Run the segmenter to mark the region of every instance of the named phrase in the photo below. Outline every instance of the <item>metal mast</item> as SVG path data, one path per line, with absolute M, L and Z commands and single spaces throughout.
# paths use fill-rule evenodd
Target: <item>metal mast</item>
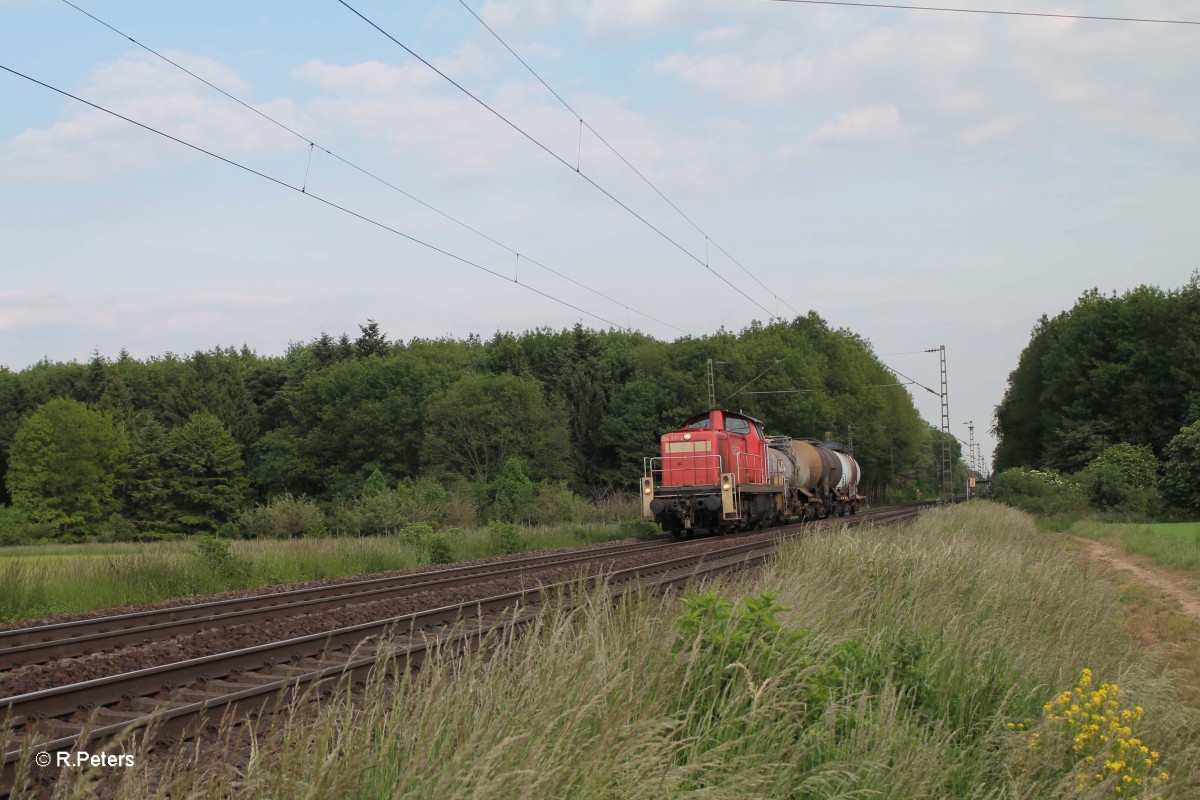
M 942 477 L 942 493 L 947 496 L 953 496 L 953 489 L 951 473 L 951 465 L 950 428 L 948 404 L 948 389 L 945 344 L 939 346 L 940 362 L 940 389 L 941 411 L 942 449 L 941 469 Z
M 976 457 L 976 445 L 974 435 L 974 426 L 973 420 L 962 423 L 967 426 L 969 431 L 968 452 L 964 462 L 970 471 L 978 472 L 978 467 Z
M 979 474 L 979 466 L 977 456 L 977 448 L 974 435 L 974 425 L 973 420 L 962 423 L 968 426 L 969 433 L 968 452 L 968 456 L 965 462 L 968 467 L 968 475 L 966 495 L 970 500 L 970 493 L 971 481 L 976 474 Z
M 714 373 L 714 363 L 711 358 L 707 360 L 707 375 L 709 402 L 708 406 L 710 410 L 716 408 L 715 386 Z

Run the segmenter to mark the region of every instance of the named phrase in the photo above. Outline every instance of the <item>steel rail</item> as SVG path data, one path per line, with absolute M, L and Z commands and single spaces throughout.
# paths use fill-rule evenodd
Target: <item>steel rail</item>
M 0 717 L 16 721 L 68 715 L 119 702 L 132 696 L 144 696 L 170 690 L 190 681 L 219 679 L 238 671 L 279 664 L 297 657 L 311 656 L 353 645 L 401 624 L 409 631 L 428 630 L 456 621 L 466 608 L 476 609 L 477 614 L 491 613 L 544 588 L 537 586 L 486 598 L 365 622 L 336 629 L 92 679 L 68 685 L 0 698 Z M 614 576 L 653 572 L 703 560 L 714 555 L 724 556 L 774 546 L 773 540 L 754 540 L 715 550 L 675 557 L 614 572 Z M 568 583 L 549 584 L 550 590 Z
M 758 564 L 774 553 L 780 542 L 803 534 L 808 526 L 796 525 L 774 530 L 775 536 L 619 570 L 606 575 L 593 574 L 580 580 L 536 587 L 277 642 L 20 695 L 0 700 L 0 716 L 16 731 L 46 717 L 87 713 L 140 696 L 171 692 L 184 683 L 221 681 L 245 671 L 270 667 L 301 658 L 327 659 L 332 652 L 386 637 L 407 636 L 412 640 L 400 649 L 383 651 L 408 666 L 418 663 L 433 643 L 442 645 L 482 640 L 489 632 L 535 619 L 536 600 L 556 591 L 568 595 L 581 586 L 589 591 L 604 580 L 614 595 L 621 594 L 636 582 L 654 587 L 681 585 L 701 575 Z M 18 771 L 35 753 L 68 751 L 88 742 L 109 739 L 144 727 L 185 737 L 195 735 L 215 712 L 242 716 L 282 701 L 281 691 L 295 695 L 303 688 L 335 677 L 359 674 L 375 665 L 384 654 L 379 653 L 330 664 L 321 668 L 251 686 L 243 685 L 235 691 L 158 710 L 138 717 L 39 742 L 27 741 L 18 749 L 7 751 L 0 778 L 0 798 L 10 791 Z M 856 516 L 846 524 L 892 522 L 917 516 L 921 507 L 904 507 Z M 464 612 L 471 608 L 480 624 L 473 630 L 460 630 L 449 638 L 429 635 L 436 629 L 445 629 L 465 621 Z
M 667 540 L 606 545 L 585 550 L 533 555 L 482 564 L 447 567 L 385 577 L 343 581 L 334 584 L 253 595 L 0 631 L 0 672 L 22 666 L 43 664 L 58 658 L 74 657 L 244 622 L 256 622 L 314 612 L 353 603 L 370 602 L 493 579 L 535 568 L 544 569 L 595 560 L 606 555 L 622 556 L 672 547 L 678 544 Z M 790 525 L 776 530 L 790 530 Z
M 378 578 L 234 598 L 10 630 L 0 632 L 0 671 L 109 649 L 126 644 L 139 643 L 247 621 L 262 621 L 356 603 L 368 602 L 489 580 L 507 575 L 617 557 L 671 547 L 675 543 L 655 541 L 536 556 Z
M 759 563 L 775 550 L 775 540 L 755 540 L 713 552 L 695 553 L 574 581 L 534 587 L 491 597 L 293 639 L 51 689 L 6 699 L 9 724 L 21 716 L 31 717 L 34 728 L 39 718 L 86 713 L 139 696 L 171 692 L 186 683 L 217 682 L 242 672 L 276 665 L 303 656 L 325 656 L 345 646 L 361 646 L 365 640 L 404 636 L 411 640 L 405 647 L 385 652 L 411 666 L 414 653 L 422 656 L 434 642 L 444 645 L 473 639 L 479 641 L 492 631 L 532 620 L 539 597 L 558 592 L 568 594 L 580 586 L 590 590 L 603 580 L 625 589 L 635 579 L 682 582 L 709 571 Z M 239 717 L 278 701 L 280 691 L 295 692 L 327 678 L 360 672 L 379 662 L 380 652 L 346 662 L 343 658 L 323 668 L 141 715 L 134 719 L 87 728 L 84 722 L 79 733 L 38 742 L 27 741 L 20 749 L 7 751 L 0 781 L 0 795 L 14 783 L 18 767 L 35 753 L 69 751 L 87 743 L 108 739 L 153 726 L 161 744 L 163 735 L 190 737 L 200 731 L 214 714 L 236 713 Z M 436 633 L 464 622 L 464 611 L 472 610 L 480 625 L 447 638 Z M 19 720 L 12 730 L 20 732 Z

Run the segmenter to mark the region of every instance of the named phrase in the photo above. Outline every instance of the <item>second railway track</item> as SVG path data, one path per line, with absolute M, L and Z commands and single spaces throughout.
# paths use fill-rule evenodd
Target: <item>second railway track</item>
M 70 752 L 92 743 L 151 728 L 161 744 L 193 736 L 226 714 L 239 719 L 323 682 L 363 676 L 385 656 L 404 666 L 418 664 L 431 644 L 469 643 L 497 630 L 529 621 L 538 614 L 547 590 L 568 595 L 581 586 L 592 588 L 603 580 L 615 596 L 637 586 L 653 589 L 682 585 L 692 578 L 760 563 L 772 553 L 780 539 L 797 536 L 804 529 L 797 524 L 763 534 L 704 540 L 696 548 L 667 543 L 645 543 L 539 556 L 403 576 L 413 587 L 438 576 L 462 587 L 481 580 L 483 590 L 497 571 L 506 575 L 534 573 L 552 566 L 591 565 L 574 580 L 530 581 L 516 590 L 466 598 L 459 602 L 211 654 L 0 698 L 0 742 L 5 742 L 5 759 L 0 777 L 0 798 L 8 794 L 19 775 L 28 775 L 29 760 L 37 754 Z M 297 589 L 288 600 L 256 607 L 258 612 L 292 614 L 296 603 L 351 603 L 355 594 L 310 596 Z M 914 517 L 920 509 L 905 507 L 860 515 L 855 522 L 892 522 Z M 152 615 L 140 619 L 152 626 L 211 623 L 213 612 L 206 617 L 174 620 Z M 388 578 L 344 583 L 363 592 L 406 590 L 401 586 L 383 587 Z M 174 613 L 216 604 L 216 614 L 250 613 L 256 610 L 217 603 L 160 610 Z M 649 557 L 630 567 L 618 560 L 639 554 Z M 278 595 L 265 595 L 239 599 L 263 602 Z M 29 647 L 29 640 L 13 647 Z
M 331 608 L 464 585 L 538 569 L 582 563 L 671 547 L 670 543 L 656 541 L 603 546 L 589 549 L 529 556 L 479 564 L 424 570 L 407 574 L 346 581 L 325 585 L 189 604 L 0 631 L 0 673 L 16 667 L 46 663 L 53 660 L 101 652 L 129 644 L 142 643 L 226 625 L 269 620 Z

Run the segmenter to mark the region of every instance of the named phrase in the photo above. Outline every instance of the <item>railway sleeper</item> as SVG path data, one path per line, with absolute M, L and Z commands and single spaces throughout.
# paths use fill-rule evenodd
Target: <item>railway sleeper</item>
M 123 710 L 105 707 L 99 710 L 96 715 L 95 719 L 98 726 L 129 721 L 143 718 L 146 713 L 134 710 Z
M 276 676 L 276 680 L 280 677 L 289 677 L 295 675 L 299 675 L 308 674 L 314 672 L 318 667 L 312 664 L 290 664 L 282 664 L 276 665 L 270 669 Z
M 61 737 L 78 735 L 80 731 L 80 726 L 59 720 L 50 720 L 36 723 L 34 741 L 38 742 L 45 741 L 51 741 Z
M 207 700 L 219 696 L 218 693 L 196 689 L 182 688 L 174 691 L 168 701 L 184 701 L 188 703 Z M 165 704 L 159 707 L 165 707 Z
M 205 684 L 205 689 L 232 693 L 244 690 L 257 688 L 263 684 L 272 681 L 266 680 L 256 683 L 228 680 L 220 679 L 222 680 L 211 680 Z

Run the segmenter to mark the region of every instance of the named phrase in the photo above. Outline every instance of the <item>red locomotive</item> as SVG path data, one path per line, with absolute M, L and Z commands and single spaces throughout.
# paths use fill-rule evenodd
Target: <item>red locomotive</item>
M 857 494 L 860 471 L 859 463 L 836 443 L 764 435 L 761 421 L 745 415 L 716 408 L 688 419 L 680 429 L 661 436 L 661 456 L 647 459 L 641 485 L 642 513 L 676 538 L 706 533 L 722 533 L 782 523 L 795 519 L 804 520 L 857 513 L 864 498 Z

